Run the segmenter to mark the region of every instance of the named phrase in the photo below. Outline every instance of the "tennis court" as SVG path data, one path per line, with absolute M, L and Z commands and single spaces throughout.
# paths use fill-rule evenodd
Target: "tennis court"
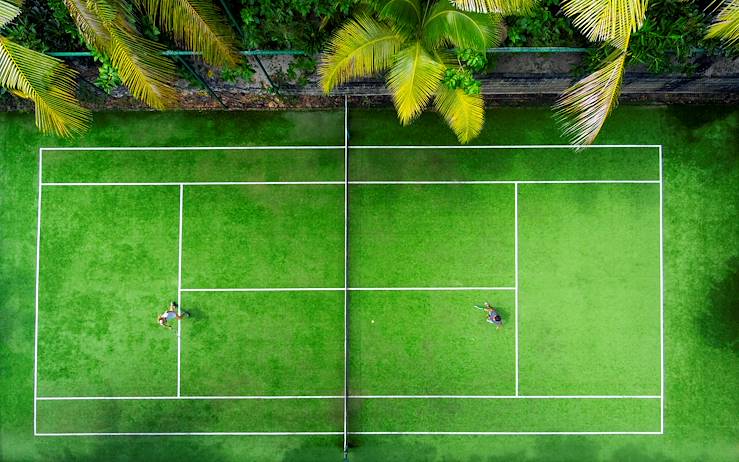
M 38 436 L 129 435 L 327 435 L 350 446 L 354 435 L 431 434 L 662 434 L 664 418 L 662 247 L 662 151 L 659 145 L 597 145 L 576 152 L 565 146 L 353 146 L 348 135 L 343 146 L 250 146 L 42 148 L 39 157 L 34 430 Z M 170 331 L 157 327 L 156 317 L 172 299 L 193 314 Z M 497 331 L 473 305 L 489 300 L 503 315 L 504 327 Z

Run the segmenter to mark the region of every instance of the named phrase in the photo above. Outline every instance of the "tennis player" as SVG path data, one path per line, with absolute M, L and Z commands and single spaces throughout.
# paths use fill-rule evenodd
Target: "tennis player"
M 159 316 L 158 321 L 159 324 L 164 327 L 170 329 L 173 327 L 167 323 L 168 321 L 175 320 L 180 320 L 191 315 L 188 311 L 183 311 L 183 315 L 178 314 L 178 304 L 173 300 L 167 310 L 163 314 Z
M 496 330 L 502 326 L 502 318 L 495 308 L 491 306 L 488 302 L 484 302 L 485 307 L 484 310 L 487 314 L 487 322 L 491 323 L 496 325 Z

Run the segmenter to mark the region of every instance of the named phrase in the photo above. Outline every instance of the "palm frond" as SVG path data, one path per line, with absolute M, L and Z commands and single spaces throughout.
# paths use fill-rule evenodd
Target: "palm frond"
M 41 131 L 47 133 L 51 132 L 66 137 L 84 132 L 90 123 L 91 115 L 89 111 L 80 106 L 76 98 L 76 72 L 57 59 L 21 46 L 4 37 L 0 37 L 0 85 L 16 94 L 34 102 L 36 124 Z
M 434 98 L 434 105 L 439 112 L 450 126 L 461 143 L 467 143 L 474 138 L 478 136 L 484 124 L 484 102 L 481 95 L 468 95 L 461 89 L 451 89 L 441 84 L 438 88 Z
M 739 0 L 725 0 L 722 5 L 716 17 L 709 28 L 706 38 L 718 38 L 726 41 L 727 44 L 731 46 L 739 43 Z
M 201 52 L 204 60 L 212 65 L 219 66 L 225 65 L 236 66 L 241 59 L 232 30 L 223 20 L 223 15 L 210 0 L 136 0 L 156 21 L 164 31 L 171 32 L 175 40 L 183 46 L 194 51 Z
M 440 84 L 446 67 L 426 52 L 421 43 L 418 41 L 398 52 L 388 74 L 387 81 L 393 95 L 393 101 L 401 123 L 406 125 L 419 115 L 428 103 Z
M 157 109 L 164 109 L 172 104 L 176 99 L 176 93 L 170 84 L 175 78 L 175 67 L 173 62 L 161 54 L 166 49 L 161 44 L 150 41 L 125 29 L 115 27 L 110 31 L 111 37 L 110 58 L 119 75 L 134 97 L 141 100 L 148 105 Z
M 86 42 L 100 51 L 107 49 L 110 43 L 110 35 L 95 12 L 89 8 L 86 0 L 63 0 L 72 18 Z
M 455 8 L 447 1 L 442 0 L 436 3 L 424 23 L 424 38 L 432 49 L 443 43 L 448 43 L 461 49 L 470 48 L 481 51 L 492 45 L 496 38 L 501 37 L 501 15 L 496 15 L 463 11 Z
M 134 97 L 141 100 L 148 105 L 157 109 L 163 109 L 170 105 L 176 98 L 176 94 L 170 83 L 175 78 L 175 70 L 174 63 L 161 53 L 166 50 L 163 45 L 146 39 L 137 33 L 129 23 L 125 13 L 125 6 L 117 0 L 88 0 L 87 5 L 105 30 L 109 38 L 109 43 L 103 48 L 98 49 L 108 54 L 122 81 L 129 89 Z
M 423 12 L 419 0 L 378 0 L 372 5 L 377 14 L 380 19 L 391 21 L 401 27 L 409 30 L 417 27 L 422 22 Z
M 367 15 L 362 15 L 348 21 L 334 34 L 323 57 L 318 70 L 324 92 L 328 93 L 336 86 L 358 77 L 364 77 L 372 75 L 389 68 L 393 58 L 404 42 L 405 38 L 401 33 Z
M 14 19 L 19 15 L 21 11 L 18 5 L 13 2 L 6 0 L 0 0 L 0 27 L 4 27 L 6 25 Z
M 592 144 L 597 136 L 608 116 L 617 103 L 624 71 L 624 66 L 627 53 L 622 51 L 615 51 L 605 60 L 605 64 L 598 70 L 577 82 L 563 93 L 555 104 L 556 115 L 564 130 L 564 135 L 575 145 Z
M 575 26 L 591 41 L 602 41 L 607 42 L 621 50 L 626 50 L 626 45 L 631 34 L 639 29 L 643 24 L 648 1 L 644 0 L 565 0 L 562 5 L 564 12 L 571 17 Z
M 482 13 L 496 13 L 506 15 L 526 14 L 533 10 L 534 6 L 538 3 L 538 0 L 450 0 L 453 5 L 461 10 Z

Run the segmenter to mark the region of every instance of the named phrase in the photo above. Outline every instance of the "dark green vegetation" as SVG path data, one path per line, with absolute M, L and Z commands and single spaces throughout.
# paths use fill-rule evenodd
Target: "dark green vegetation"
M 737 169 L 739 112 L 720 108 L 619 108 L 606 126 L 599 142 L 665 145 L 665 323 L 666 401 L 664 436 L 352 436 L 351 460 L 735 460 L 737 347 L 733 331 L 737 261 L 739 173 Z M 596 393 L 659 394 L 655 272 L 658 247 L 657 184 L 631 185 L 520 185 L 520 382 L 522 394 Z M 44 187 L 38 395 L 176 394 L 176 336 L 153 324 L 157 313 L 176 295 L 178 186 L 70 188 Z M 36 133 L 31 115 L 2 115 L 0 168 L 0 432 L 0 460 L 340 460 L 340 437 L 33 437 L 33 342 L 38 148 L 59 142 Z M 355 292 L 351 299 L 352 394 L 513 394 L 514 304 L 512 292 L 448 292 Z M 185 293 L 181 299 L 194 315 L 182 323 L 182 394 L 340 394 L 343 369 L 342 293 Z M 448 186 L 352 186 L 352 286 L 433 282 L 453 286 L 479 284 L 478 278 L 500 286 L 511 285 L 512 186 Z M 265 274 L 328 287 L 341 282 L 342 256 L 331 253 L 341 243 L 343 199 L 340 186 L 184 187 L 183 286 L 266 285 L 244 253 L 294 260 L 258 264 Z M 573 430 L 654 430 L 660 415 L 654 400 L 351 400 L 351 430 Z M 335 431 L 341 428 L 341 400 L 205 401 L 39 402 L 39 431 Z M 374 151 L 354 149 L 352 179 L 555 179 L 658 178 L 653 150 L 565 151 L 523 155 L 518 151 Z M 341 145 L 343 113 L 314 113 L 98 114 L 89 136 L 68 145 Z M 301 158 L 278 151 L 246 160 L 230 153 L 148 152 L 123 161 L 110 152 L 47 153 L 44 166 L 44 181 L 315 180 L 341 180 L 341 152 L 310 151 Z M 435 115 L 423 116 L 412 128 L 400 129 L 391 111 L 353 111 L 350 119 L 353 144 L 454 144 L 453 136 Z M 480 144 L 538 144 L 561 143 L 546 108 L 490 110 Z M 496 333 L 470 305 L 485 296 L 498 304 L 508 323 Z M 252 240 L 236 235 L 241 222 Z M 383 263 L 378 245 L 389 249 Z M 264 217 L 278 215 L 282 227 Z M 264 244 L 278 238 L 282 248 Z
M 226 4 L 240 29 L 241 46 L 245 49 L 302 50 L 312 53 L 322 51 L 325 44 L 337 28 L 357 8 L 358 0 L 327 1 L 323 0 L 227 0 Z M 635 34 L 630 62 L 647 64 L 651 71 L 659 73 L 673 70 L 690 71 L 697 65 L 691 58 L 693 48 L 707 49 L 710 56 L 721 52 L 714 41 L 706 41 L 703 37 L 710 19 L 703 11 L 709 2 L 686 2 L 678 0 L 650 1 L 646 23 L 642 31 Z M 25 0 L 22 15 L 7 28 L 7 36 L 18 43 L 38 51 L 88 50 L 61 0 Z M 542 0 L 530 16 L 508 16 L 505 46 L 567 47 L 588 46 L 587 40 L 574 28 L 570 19 L 564 16 L 560 8 L 560 0 Z M 105 58 L 100 56 L 100 77 L 95 83 L 107 91 L 115 86 L 117 75 Z M 139 24 L 147 37 L 174 46 L 170 38 L 148 23 Z M 294 67 L 292 73 L 314 72 L 315 64 L 312 58 L 306 58 Z M 594 67 L 603 58 L 603 54 L 594 47 L 591 60 Z M 226 69 L 225 74 L 230 79 L 237 75 L 234 70 Z

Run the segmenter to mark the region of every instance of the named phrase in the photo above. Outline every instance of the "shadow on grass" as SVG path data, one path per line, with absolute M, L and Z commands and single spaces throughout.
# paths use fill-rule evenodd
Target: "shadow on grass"
M 727 276 L 712 287 L 707 308 L 699 323 L 699 331 L 704 340 L 709 346 L 720 349 L 726 349 L 732 351 L 735 355 L 739 355 L 739 331 L 737 327 L 739 323 L 739 257 L 734 257 L 728 261 L 729 270 Z

